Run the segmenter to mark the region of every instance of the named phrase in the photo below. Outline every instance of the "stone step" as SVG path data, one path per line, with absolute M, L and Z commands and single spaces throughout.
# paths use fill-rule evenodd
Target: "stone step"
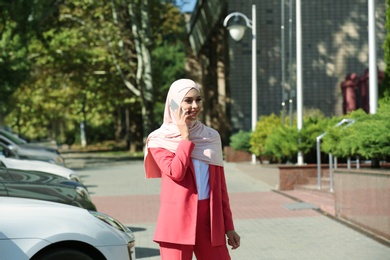
M 316 184 L 308 184 L 294 185 L 294 190 L 298 190 L 308 192 L 319 195 L 323 196 L 327 196 L 332 197 L 334 196 L 333 192 L 330 191 L 330 187 L 329 183 L 327 184 L 321 183 L 321 189 L 318 189 L 318 185 Z
M 321 180 L 321 184 L 324 185 L 328 185 L 329 187 L 330 182 L 330 178 L 328 177 L 322 177 Z M 309 178 L 308 179 L 308 184 L 317 184 L 318 182 L 318 181 L 317 177 L 311 177 Z

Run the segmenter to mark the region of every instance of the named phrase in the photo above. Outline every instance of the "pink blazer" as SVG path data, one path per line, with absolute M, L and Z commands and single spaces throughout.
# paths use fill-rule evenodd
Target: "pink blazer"
M 194 245 L 195 243 L 198 198 L 197 191 L 194 168 L 190 155 L 195 145 L 190 141 L 182 140 L 176 151 L 176 155 L 165 149 L 159 148 L 150 148 L 149 150 L 162 172 L 160 203 L 160 209 L 156 229 L 153 240 L 157 242 L 164 242 L 180 244 Z M 227 231 L 234 230 L 234 228 L 223 167 L 219 166 L 209 165 L 210 202 L 211 236 L 212 246 L 218 246 L 226 244 L 226 240 L 225 235 Z

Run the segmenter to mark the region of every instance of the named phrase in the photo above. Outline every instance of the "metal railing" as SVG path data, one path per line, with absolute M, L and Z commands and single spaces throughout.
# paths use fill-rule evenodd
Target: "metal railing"
M 317 186 L 318 190 L 321 190 L 321 139 L 328 133 L 326 132 L 325 132 L 320 135 L 316 137 L 317 158 Z M 333 157 L 331 152 L 330 154 L 329 152 L 329 168 L 330 188 L 330 192 L 333 192 L 333 162 L 334 164 L 334 168 L 337 169 L 337 157 Z M 347 124 L 346 126 L 353 124 L 356 121 L 352 119 L 343 119 L 334 126 L 334 127 L 338 127 Z M 350 168 L 350 158 L 348 158 L 348 168 Z M 359 164 L 358 158 L 357 161 L 357 168 Z

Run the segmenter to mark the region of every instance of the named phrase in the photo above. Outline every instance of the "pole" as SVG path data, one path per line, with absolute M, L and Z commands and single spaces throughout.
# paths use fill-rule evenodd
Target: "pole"
M 256 6 L 252 4 L 252 132 L 254 132 L 256 127 L 257 119 L 257 59 L 256 54 L 257 54 L 256 33 Z M 252 164 L 256 164 L 256 158 L 255 154 L 252 154 Z
M 317 157 L 317 186 L 318 190 L 321 190 L 321 155 L 320 146 L 321 140 L 320 136 L 316 138 Z
M 281 0 L 281 75 L 281 82 L 282 90 L 281 88 L 282 100 L 281 104 L 282 106 L 282 125 L 284 125 L 285 121 L 285 99 L 286 101 L 285 92 L 285 0 Z
M 377 64 L 376 57 L 376 38 L 375 15 L 375 0 L 368 0 L 368 15 L 369 23 L 368 27 L 369 45 L 369 110 L 370 114 L 375 114 L 377 111 L 378 92 L 377 81 L 377 67 L 376 62 Z
M 297 0 L 296 3 L 296 38 L 297 66 L 297 127 L 299 132 L 302 128 L 303 124 L 303 102 L 302 95 L 303 97 L 302 86 L 302 43 L 301 41 L 302 37 L 301 14 L 301 0 Z M 297 160 L 297 164 L 302 166 L 303 162 L 303 155 L 302 151 L 299 151 L 298 153 Z
M 289 0 L 289 88 L 290 86 L 289 93 L 289 112 L 290 126 L 292 126 L 293 118 L 293 101 L 292 99 L 293 93 L 292 86 L 293 88 L 292 77 L 292 31 L 292 11 L 293 7 L 292 2 L 294 0 Z
M 330 186 L 330 192 L 333 192 L 333 167 L 332 163 L 333 159 L 331 158 L 333 158 L 332 153 L 329 153 L 329 170 Z

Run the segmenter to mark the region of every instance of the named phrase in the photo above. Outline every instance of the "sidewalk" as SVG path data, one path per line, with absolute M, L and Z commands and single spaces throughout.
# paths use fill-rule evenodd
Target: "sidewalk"
M 261 168 L 262 172 L 258 173 L 260 166 L 256 166 L 232 163 L 225 163 L 226 177 L 236 230 L 241 235 L 241 248 L 230 252 L 233 260 L 271 259 L 362 260 L 389 259 L 390 251 L 389 247 L 329 217 L 331 211 L 325 215 L 320 209 L 332 208 L 331 201 L 308 196 L 299 198 L 297 193 L 283 194 L 275 191 L 275 179 L 271 168 Z M 155 260 L 160 259 L 158 245 L 152 241 L 159 205 L 159 179 L 144 179 L 142 160 L 103 168 L 84 169 L 81 173 L 92 194 L 92 199 L 100 211 L 110 214 L 127 225 L 136 233 L 136 253 L 137 259 L 148 259 Z M 264 181 L 260 179 L 259 175 L 268 177 Z
M 309 203 L 311 203 L 317 206 L 316 208 L 331 216 L 335 216 L 335 204 L 334 195 L 330 193 L 324 192 L 307 191 L 297 190 L 278 191 L 279 174 L 278 168 L 270 166 L 264 165 L 254 165 L 250 163 L 236 163 L 236 168 L 240 171 L 246 174 L 259 181 L 268 183 L 272 187 L 274 187 L 274 191 L 298 201 Z

